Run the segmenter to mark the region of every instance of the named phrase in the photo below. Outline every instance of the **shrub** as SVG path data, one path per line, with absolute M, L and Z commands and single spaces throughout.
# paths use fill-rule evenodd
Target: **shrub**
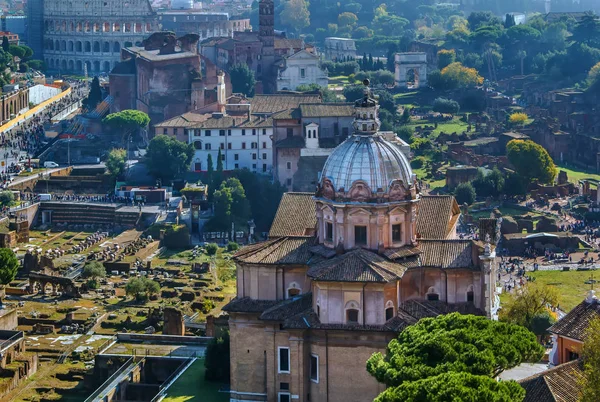
M 206 253 L 211 256 L 216 254 L 218 250 L 219 246 L 215 243 L 210 243 L 205 246 Z
M 230 252 L 237 251 L 239 249 L 239 245 L 235 242 L 229 242 L 227 246 L 227 251 Z
M 469 182 L 466 183 L 461 183 L 456 187 L 455 192 L 455 196 L 456 200 L 459 205 L 465 204 L 470 205 L 474 202 L 476 198 L 476 193 L 473 185 Z
M 90 289 L 97 289 L 100 287 L 98 281 L 95 279 L 89 279 L 86 284 L 89 290 Z
M 14 201 L 14 194 L 10 191 L 4 191 L 0 192 L 0 205 L 5 206 L 10 206 Z
M 425 165 L 426 161 L 426 160 L 423 156 L 419 156 L 415 158 L 410 162 L 412 168 L 416 169 L 420 169 L 421 168 Z
M 440 113 L 455 114 L 459 112 L 460 108 L 459 103 L 451 99 L 441 98 L 442 97 L 435 99 L 433 106 L 433 110 Z

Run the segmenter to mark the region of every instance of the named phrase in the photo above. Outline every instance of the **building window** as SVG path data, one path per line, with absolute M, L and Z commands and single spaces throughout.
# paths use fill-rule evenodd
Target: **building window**
M 228 147 L 227 147 L 230 151 L 232 148 L 232 144 L 230 143 L 228 143 Z
M 205 146 L 205 150 L 211 150 L 211 145 L 210 143 L 206 143 Z
M 317 355 L 311 355 L 310 358 L 310 378 L 312 382 L 318 383 L 319 381 L 319 359 Z
M 256 129 L 252 129 L 252 135 L 256 135 Z
M 278 402 L 291 402 L 291 394 L 286 392 L 280 392 L 278 395 Z
M 225 130 L 219 130 L 219 136 L 225 136 Z
M 439 295 L 433 287 L 431 287 L 428 289 L 427 296 L 427 300 L 430 301 L 439 301 Z
M 334 240 L 333 239 L 333 224 L 330 222 L 326 222 L 326 235 L 325 240 L 330 241 Z
M 466 294 L 467 300 L 467 302 L 474 302 L 474 296 L 473 285 L 470 285 L 467 290 L 467 296 Z
M 301 69 L 300 72 L 301 78 L 305 78 L 305 69 Z
M 355 245 L 367 245 L 367 227 L 365 226 L 355 226 L 354 229 L 355 241 Z
M 395 242 L 401 242 L 402 240 L 402 235 L 401 224 L 394 224 L 396 225 L 392 225 L 392 241 Z
M 205 136 L 211 136 L 211 130 L 205 130 Z
M 252 154 L 252 159 L 255 160 L 257 159 L 257 154 L 255 153 Z
M 292 289 L 288 289 L 288 299 L 291 298 L 295 297 L 301 294 L 301 293 L 300 289 L 294 288 L 290 288 Z
M 234 160 L 237 161 L 239 160 L 239 154 L 234 154 Z
M 229 128 L 228 132 L 228 136 L 231 136 L 232 134 L 232 132 Z
M 286 165 L 287 169 L 290 170 L 291 170 L 291 162 L 287 162 Z
M 264 173 L 268 172 L 267 171 L 267 164 L 263 164 L 262 167 L 263 174 Z
M 256 164 L 252 164 L 252 169 L 255 170 L 256 170 L 257 166 Z
M 289 178 L 286 180 L 286 184 L 289 188 L 292 184 L 292 179 L 289 179 Z
M 246 149 L 246 144 L 244 141 L 242 144 L 242 149 Z
M 246 129 L 242 129 L 241 134 L 243 136 L 245 136 L 246 135 L 245 130 Z
M 579 359 L 579 354 L 573 351 L 569 350 L 567 350 L 567 361 L 571 361 Z
M 251 143 L 251 147 L 252 149 L 256 149 L 258 148 L 258 144 L 253 142 Z
M 347 310 L 346 311 L 346 320 L 348 324 L 358 324 L 359 310 L 355 309 L 349 309 Z
M 235 169 L 238 169 L 239 168 L 239 164 L 237 163 L 235 163 L 234 166 Z
M 389 307 L 385 309 L 385 316 L 386 322 L 394 317 L 394 309 L 393 307 Z
M 225 149 L 225 144 L 224 143 L 220 143 L 220 149 L 223 150 Z
M 225 161 L 225 156 L 223 153 L 221 156 L 221 160 L 224 161 Z
M 290 373 L 290 352 L 289 348 L 285 347 L 279 347 L 278 350 L 279 357 L 278 362 L 278 373 Z
M 280 385 L 280 390 L 285 391 L 289 391 L 289 383 L 285 382 L 281 382 Z
M 267 159 L 267 154 L 265 153 L 262 154 L 262 159 L 265 160 Z
M 178 134 L 178 129 L 176 128 L 173 129 L 173 134 L 176 135 Z
M 263 149 L 266 149 L 267 148 L 267 144 L 268 143 L 264 142 L 262 144 Z
M 287 128 L 287 138 L 291 138 L 293 135 L 293 128 Z
M 262 134 L 265 135 L 267 134 L 267 130 L 266 129 L 262 129 Z

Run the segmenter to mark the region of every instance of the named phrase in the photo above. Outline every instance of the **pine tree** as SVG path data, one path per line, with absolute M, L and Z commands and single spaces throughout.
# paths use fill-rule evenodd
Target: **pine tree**
M 373 58 L 370 52 L 369 55 L 368 64 L 368 68 L 371 72 L 373 70 L 374 64 Z
M 9 52 L 10 46 L 7 36 L 3 36 L 2 45 L 2 47 L 3 51 L 8 52 Z

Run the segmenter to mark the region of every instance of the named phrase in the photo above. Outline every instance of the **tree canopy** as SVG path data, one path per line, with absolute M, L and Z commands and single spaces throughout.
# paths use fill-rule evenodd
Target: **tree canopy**
M 126 294 L 134 297 L 138 301 L 142 302 L 147 301 L 150 296 L 156 294 L 160 291 L 160 285 L 155 281 L 148 279 L 144 277 L 130 279 L 125 288 Z
M 121 148 L 116 148 L 111 150 L 105 163 L 108 170 L 112 176 L 116 178 L 120 176 L 124 173 L 126 166 L 127 155 L 126 154 L 126 150 Z
M 454 193 L 456 200 L 460 205 L 465 204 L 470 205 L 474 203 L 476 198 L 476 192 L 474 186 L 469 182 L 464 183 L 460 183 L 456 188 Z
M 85 278 L 101 278 L 106 276 L 106 271 L 104 266 L 101 262 L 97 261 L 91 261 L 86 263 L 82 271 L 82 276 Z
M 254 88 L 256 83 L 254 72 L 244 63 L 239 63 L 232 66 L 230 70 L 230 75 L 232 87 L 233 92 L 237 93 L 241 93 L 247 96 L 253 96 L 254 92 Z
M 537 317 L 544 315 L 548 312 L 548 306 L 557 306 L 560 301 L 560 293 L 557 287 L 540 285 L 534 282 L 530 282 L 516 293 L 512 293 L 508 295 L 508 300 L 504 303 L 503 307 L 500 311 L 500 318 L 505 321 L 523 326 L 533 331 Z
M 7 248 L 0 248 L 0 285 L 6 285 L 13 281 L 15 278 L 19 268 L 19 262 L 15 254 L 11 249 Z
M 535 335 L 522 326 L 490 320 L 485 317 L 454 313 L 433 318 L 426 318 L 407 328 L 388 344 L 386 355 L 377 352 L 367 361 L 367 371 L 380 382 L 386 385 L 387 389 L 378 397 L 378 401 L 430 400 L 437 401 L 484 401 L 485 395 L 492 395 L 497 391 L 508 397 L 507 399 L 489 399 L 501 401 L 519 401 L 523 394 L 513 384 L 501 391 L 486 380 L 473 377 L 494 378 L 503 371 L 528 361 L 537 361 L 543 356 L 544 350 L 538 343 Z M 461 395 L 474 395 L 477 399 L 448 399 L 448 393 L 452 388 Z M 423 394 L 432 393 L 432 398 L 418 399 Z M 445 382 L 451 383 L 450 387 L 442 386 Z
M 547 151 L 540 145 L 530 140 L 511 140 L 507 145 L 507 156 L 510 162 L 515 168 L 518 174 L 528 181 L 537 180 L 545 184 L 549 184 L 553 182 L 557 172 L 556 166 Z
M 114 129 L 129 132 L 134 130 L 146 128 L 150 122 L 150 118 L 146 113 L 136 110 L 129 109 L 110 114 L 102 120 L 102 123 Z
M 581 396 L 579 402 L 596 402 L 600 400 L 600 318 L 596 318 L 591 320 L 585 333 L 585 337 L 582 352 L 582 356 L 584 360 L 584 376 L 580 380 L 582 388 Z
M 188 170 L 190 164 L 194 154 L 193 145 L 184 143 L 172 137 L 161 135 L 157 135 L 149 143 L 146 154 L 146 165 L 150 174 L 155 177 L 167 181 Z
M 310 22 L 310 13 L 307 6 L 307 2 L 304 0 L 286 0 L 283 4 L 283 9 L 281 12 L 280 17 L 281 23 L 290 27 L 297 32 L 309 26 Z

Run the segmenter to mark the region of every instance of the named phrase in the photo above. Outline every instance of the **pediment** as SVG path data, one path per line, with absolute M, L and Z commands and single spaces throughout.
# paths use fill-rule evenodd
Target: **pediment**
M 372 214 L 370 211 L 364 208 L 355 208 L 357 209 L 352 209 L 348 214 L 348 216 L 371 216 Z

